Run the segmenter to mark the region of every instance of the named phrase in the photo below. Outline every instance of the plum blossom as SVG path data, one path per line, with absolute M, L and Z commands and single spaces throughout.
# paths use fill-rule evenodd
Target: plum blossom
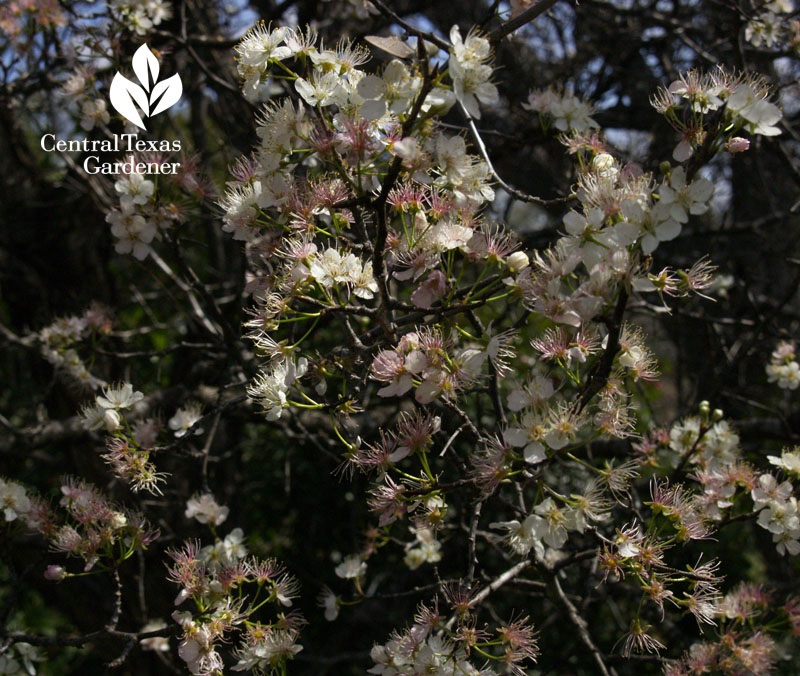
M 481 116 L 478 102 L 488 105 L 496 103 L 499 98 L 498 90 L 490 81 L 492 74 L 492 67 L 490 63 L 492 56 L 489 41 L 474 32 L 470 32 L 465 41 L 462 37 L 458 26 L 453 26 L 450 32 L 450 39 L 453 45 L 450 55 L 449 68 L 456 98 L 470 115 L 478 120 Z
M 318 605 L 324 609 L 324 616 L 327 621 L 335 621 L 339 614 L 339 600 L 335 593 L 329 587 L 324 587 L 318 598 Z
M 687 185 L 684 167 L 680 166 L 673 170 L 661 185 L 659 191 L 659 206 L 664 207 L 669 206 L 668 215 L 674 222 L 683 223 L 688 221 L 689 214 L 696 215 L 707 213 L 709 206 L 709 201 L 713 193 L 713 184 L 710 180 L 703 178 L 696 178 Z
M 415 536 L 415 541 L 407 545 L 407 549 L 404 560 L 405 563 L 412 571 L 425 563 L 435 563 L 440 561 L 442 557 L 441 549 L 442 547 L 441 543 L 436 539 L 432 530 L 428 528 L 411 529 Z
M 744 120 L 752 133 L 769 136 L 779 135 L 782 131 L 774 125 L 783 117 L 780 109 L 774 104 L 767 101 L 765 93 L 757 93 L 750 84 L 744 83 L 739 85 L 726 101 L 726 105 L 729 110 L 735 113 Z
M 259 404 L 266 414 L 267 420 L 272 421 L 276 420 L 281 416 L 283 409 L 288 406 L 287 395 L 289 388 L 295 381 L 306 373 L 308 365 L 307 359 L 303 357 L 295 362 L 288 358 L 278 359 L 268 371 L 262 371 L 248 388 L 248 396 Z
M 132 384 L 127 382 L 105 388 L 104 387 L 102 395 L 97 396 L 96 400 L 97 406 L 106 409 L 126 409 L 131 407 L 136 403 L 142 400 L 144 396 L 142 392 L 134 391 Z
M 154 182 L 145 178 L 143 173 L 132 172 L 117 180 L 114 185 L 115 189 L 120 195 L 120 202 L 123 209 L 136 205 L 145 205 L 154 193 L 155 186 Z
M 0 478 L 0 508 L 7 523 L 15 520 L 19 517 L 24 517 L 30 511 L 32 504 L 24 487 L 20 484 L 12 480 Z
M 764 46 L 771 48 L 779 41 L 781 30 L 781 25 L 780 18 L 773 12 L 767 11 L 753 17 L 747 24 L 745 28 L 745 39 L 757 48 Z
M 540 558 L 544 556 L 544 547 L 541 541 L 537 536 L 537 527 L 539 524 L 539 516 L 530 515 L 521 522 L 517 520 L 502 522 L 490 523 L 491 528 L 505 529 L 507 533 L 505 537 L 506 543 L 511 550 L 520 555 L 525 556 L 533 549 L 537 557 Z
M 432 307 L 435 302 L 445 296 L 447 292 L 447 281 L 444 273 L 438 270 L 435 270 L 430 272 L 426 280 L 412 293 L 411 298 L 412 302 L 418 307 L 428 309 Z
M 108 213 L 105 220 L 111 225 L 111 232 L 117 240 L 115 244 L 115 252 L 123 254 L 130 253 L 139 260 L 144 260 L 149 254 L 151 250 L 150 245 L 157 234 L 157 229 L 153 222 L 133 210 L 130 204 L 123 206 L 122 210 L 113 210 Z
M 775 383 L 782 389 L 795 390 L 800 386 L 800 363 L 796 362 L 795 345 L 793 342 L 782 341 L 771 354 L 770 361 L 766 367 L 766 371 L 768 378 L 768 382 Z
M 410 105 L 420 85 L 419 78 L 412 76 L 407 67 L 399 60 L 393 59 L 385 68 L 381 76 L 367 75 L 360 80 L 356 88 L 357 93 L 364 100 L 359 109 L 360 115 L 368 120 L 378 120 L 388 112 L 394 114 L 399 114 L 405 111 Z
M 295 81 L 295 88 L 305 103 L 311 106 L 323 106 L 336 105 L 346 100 L 348 92 L 341 78 L 333 71 L 322 72 L 316 69 L 309 79 L 299 78 Z
M 540 463 L 546 459 L 546 447 L 544 443 L 544 439 L 547 432 L 547 423 L 541 416 L 528 411 L 522 418 L 520 427 L 509 427 L 504 434 L 504 439 L 513 446 L 523 448 L 523 456 L 526 462 L 533 464 Z
M 527 102 L 521 106 L 527 110 L 544 114 L 552 117 L 555 128 L 561 131 L 575 130 L 580 133 L 599 126 L 592 116 L 594 109 L 591 103 L 580 99 L 572 92 L 567 92 L 560 94 L 552 88 L 542 90 L 534 90 L 530 92 Z
M 200 404 L 196 402 L 192 402 L 185 407 L 177 410 L 168 423 L 169 428 L 174 431 L 175 436 L 179 438 L 185 435 L 202 417 L 202 408 Z M 202 429 L 197 429 L 194 434 L 202 433 Z
M 97 99 L 84 102 L 82 109 L 83 116 L 80 125 L 86 131 L 91 131 L 98 123 L 107 124 L 110 122 L 110 115 L 107 108 L 105 99 Z
M 768 461 L 772 464 L 795 476 L 800 477 L 800 449 L 796 448 L 793 450 L 784 449 L 780 457 L 771 455 L 767 456 Z
M 367 563 L 358 555 L 347 555 L 341 563 L 336 566 L 335 573 L 338 577 L 345 579 L 356 579 L 362 577 L 366 573 Z
M 186 518 L 194 518 L 200 523 L 215 526 L 222 524 L 227 518 L 229 512 L 229 508 L 218 504 L 212 494 L 203 494 L 192 498 L 187 503 L 185 513 Z

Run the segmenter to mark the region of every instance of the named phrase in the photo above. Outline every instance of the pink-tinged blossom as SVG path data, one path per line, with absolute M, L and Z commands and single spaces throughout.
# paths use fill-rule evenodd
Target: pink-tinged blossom
M 406 506 L 403 498 L 406 488 L 402 485 L 395 483 L 387 474 L 384 479 L 384 484 L 377 486 L 370 491 L 370 496 L 368 499 L 368 505 L 371 511 L 379 513 L 379 526 L 382 527 L 392 523 L 406 513 Z
M 651 628 L 648 624 L 643 623 L 636 617 L 631 623 L 627 634 L 620 639 L 623 643 L 621 653 L 624 657 L 628 657 L 632 654 L 648 654 L 652 653 L 659 654 L 659 651 L 666 648 L 663 644 L 650 634 L 648 633 Z
M 45 579 L 58 582 L 64 579 L 67 575 L 67 573 L 63 567 L 56 565 L 51 565 L 47 567 L 44 573 Z
M 446 295 L 448 289 L 446 276 L 440 270 L 435 270 L 430 272 L 426 280 L 412 293 L 411 298 L 412 302 L 418 307 L 426 309 L 430 309 L 434 303 Z

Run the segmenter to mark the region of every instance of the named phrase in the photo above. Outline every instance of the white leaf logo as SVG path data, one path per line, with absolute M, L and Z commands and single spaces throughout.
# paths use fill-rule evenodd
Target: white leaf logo
M 151 104 L 156 103 L 155 109 L 151 113 L 151 117 L 166 110 L 176 103 L 180 99 L 182 92 L 182 83 L 177 73 L 169 78 L 160 82 L 154 86 L 150 98 Z
M 134 100 L 144 112 L 146 117 L 149 112 L 149 103 L 147 93 L 140 87 L 120 74 L 116 73 L 110 88 L 110 101 L 112 105 L 118 113 L 140 128 L 146 129 L 138 112 L 134 104 Z
M 132 66 L 135 74 L 146 90 L 150 91 L 148 72 L 152 73 L 152 80 L 154 84 L 158 80 L 159 68 L 158 60 L 145 43 L 135 52 L 132 61 Z
M 160 68 L 159 61 L 145 43 L 135 53 L 132 60 L 133 70 L 141 86 L 126 78 L 119 73 L 115 74 L 110 87 L 110 101 L 115 110 L 126 119 L 142 129 L 147 130 L 137 107 L 142 111 L 145 117 L 151 117 L 165 111 L 176 103 L 182 95 L 182 84 L 178 73 L 158 83 Z

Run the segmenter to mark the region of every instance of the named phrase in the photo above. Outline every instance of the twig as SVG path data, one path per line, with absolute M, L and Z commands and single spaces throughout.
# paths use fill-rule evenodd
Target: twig
M 386 202 L 390 192 L 399 177 L 402 166 L 402 157 L 396 156 L 385 178 L 378 196 L 374 199 L 372 204 L 377 215 L 377 231 L 375 236 L 372 261 L 374 276 L 378 284 L 379 297 L 380 301 L 378 312 L 378 317 L 384 330 L 389 336 L 393 335 L 391 310 L 384 256 L 388 232 L 386 216 Z M 409 134 L 421 111 L 424 101 L 433 87 L 434 75 L 429 69 L 427 60 L 424 60 L 424 80 L 415 102 L 407 118 L 402 126 L 401 136 L 405 138 Z M 424 52 L 420 44 L 420 52 Z
M 115 631 L 121 615 L 122 597 L 122 586 L 118 570 L 115 568 L 112 575 L 115 583 L 115 596 L 114 607 L 111 618 L 106 626 L 106 630 L 110 632 Z
M 459 101 L 459 107 L 467 123 L 476 144 L 493 177 L 500 185 L 503 189 L 517 199 L 521 201 L 533 203 L 545 206 L 551 206 L 562 205 L 575 199 L 575 195 L 548 200 L 526 193 L 511 186 L 502 179 L 495 169 L 492 163 L 486 146 L 474 121 L 462 102 Z
M 154 250 L 150 250 L 150 255 L 153 260 L 160 269 L 186 294 L 195 315 L 210 334 L 219 337 L 223 335 L 222 329 L 214 324 L 208 317 L 200 305 L 189 284 L 183 281 L 161 257 Z
M 403 28 L 410 34 L 429 42 L 446 51 L 449 51 L 451 47 L 450 43 L 432 33 L 421 30 L 403 19 L 395 12 L 383 2 L 380 0 L 372 0 L 372 3 L 381 13 L 390 18 Z
M 519 28 L 532 21 L 555 5 L 559 0 L 539 0 L 516 17 L 504 23 L 489 34 L 488 38 L 492 44 L 497 44 L 505 37 Z
M 603 659 L 603 655 L 594 643 L 588 632 L 586 621 L 580 615 L 572 602 L 564 592 L 555 573 L 550 579 L 550 588 L 554 593 L 556 599 L 566 612 L 570 621 L 576 629 L 581 640 L 591 653 L 597 665 L 600 672 L 603 676 L 611 676 L 610 672 Z
M 478 562 L 476 554 L 476 547 L 477 529 L 483 504 L 483 500 L 477 499 L 474 505 L 472 515 L 469 532 L 468 553 L 468 562 L 467 579 L 471 585 L 474 578 L 476 566 Z
M 167 637 L 177 633 L 180 628 L 177 624 L 165 628 L 144 632 L 129 632 L 105 629 L 74 637 L 58 636 L 47 636 L 27 634 L 20 632 L 10 632 L 1 634 L 13 643 L 22 642 L 37 646 L 48 647 L 52 646 L 71 647 L 81 647 L 86 644 L 108 639 L 122 639 L 140 641 L 148 638 Z
M 619 338 L 628 297 L 627 289 L 623 286 L 620 291 L 610 323 L 606 349 L 592 375 L 580 393 L 578 400 L 578 411 L 582 411 L 596 393 L 602 389 L 610 376 L 615 356 L 619 347 Z
M 472 605 L 476 605 L 481 602 L 493 592 L 512 580 L 533 563 L 531 560 L 523 560 L 505 571 L 491 583 L 485 587 L 472 598 Z

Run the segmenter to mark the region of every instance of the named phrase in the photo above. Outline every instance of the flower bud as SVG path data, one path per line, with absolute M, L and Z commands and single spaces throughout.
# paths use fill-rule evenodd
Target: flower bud
M 110 522 L 110 524 L 113 529 L 117 529 L 124 528 L 127 524 L 127 518 L 123 513 L 119 512 L 113 512 Z
M 509 255 L 506 260 L 509 267 L 517 274 L 529 266 L 529 258 L 524 252 L 518 251 Z
M 702 400 L 699 405 L 699 412 L 704 416 L 708 416 L 710 412 L 710 403 L 706 400 Z
M 47 567 L 44 573 L 44 578 L 48 580 L 56 581 L 60 581 L 64 579 L 67 575 L 66 570 L 62 567 L 58 565 L 51 565 Z
M 619 357 L 619 363 L 626 368 L 633 369 L 644 359 L 644 352 L 639 346 L 633 346 L 622 352 Z
M 432 58 L 436 56 L 440 49 L 437 45 L 426 40 L 422 42 L 428 56 Z
M 724 416 L 724 412 L 720 409 L 715 409 L 712 414 L 712 421 L 715 422 L 720 421 Z
M 744 152 L 748 150 L 750 146 L 750 140 L 740 137 L 733 137 L 726 143 L 725 148 L 729 153 L 734 154 Z
M 592 164 L 594 169 L 601 172 L 609 169 L 615 167 L 615 160 L 609 153 L 599 153 L 593 158 Z
M 611 181 L 615 180 L 619 172 L 616 161 L 613 156 L 607 153 L 600 153 L 595 156 L 592 162 L 592 166 L 594 170 L 601 179 Z
M 180 591 L 174 600 L 174 605 L 177 606 L 181 605 L 186 599 L 190 597 L 190 592 L 184 588 L 180 590 Z M 176 613 L 173 614 L 173 619 L 176 619 L 177 623 L 181 621 L 175 618 Z
M 109 433 L 116 431 L 120 426 L 120 416 L 118 412 L 113 409 L 106 409 L 103 416 L 103 420 L 106 428 Z

